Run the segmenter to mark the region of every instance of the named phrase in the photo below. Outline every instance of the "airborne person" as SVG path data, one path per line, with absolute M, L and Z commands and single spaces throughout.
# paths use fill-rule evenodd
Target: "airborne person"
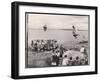
M 79 36 L 80 35 L 76 33 L 76 29 L 75 26 L 72 26 L 73 30 L 72 29 L 72 33 L 75 38 L 76 40 L 78 35 Z
M 44 31 L 47 31 L 47 26 L 45 24 L 43 27 Z

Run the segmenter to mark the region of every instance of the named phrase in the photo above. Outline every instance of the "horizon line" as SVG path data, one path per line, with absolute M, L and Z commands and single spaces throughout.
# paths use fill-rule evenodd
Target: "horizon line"
M 61 29 L 49 28 L 51 29 L 46 29 L 49 30 L 74 30 L 72 29 Z M 42 30 L 44 29 L 36 28 L 28 28 L 31 29 L 38 30 Z M 87 31 L 89 30 L 80 29 L 76 29 L 79 31 Z

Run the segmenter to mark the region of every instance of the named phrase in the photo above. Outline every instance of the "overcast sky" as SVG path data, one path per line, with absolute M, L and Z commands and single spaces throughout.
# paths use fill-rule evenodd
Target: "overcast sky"
M 84 30 L 88 30 L 88 16 L 79 16 L 65 15 L 58 15 L 44 14 L 28 14 L 28 28 L 38 29 L 42 29 L 44 25 L 47 25 L 48 29 L 72 29 L 73 24 L 77 29 Z

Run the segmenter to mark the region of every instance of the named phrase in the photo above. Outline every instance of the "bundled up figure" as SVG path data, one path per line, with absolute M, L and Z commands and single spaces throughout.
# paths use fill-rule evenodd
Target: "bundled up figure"
M 67 56 L 66 54 L 63 58 L 62 65 L 64 66 L 68 65 L 68 61 L 69 61 Z

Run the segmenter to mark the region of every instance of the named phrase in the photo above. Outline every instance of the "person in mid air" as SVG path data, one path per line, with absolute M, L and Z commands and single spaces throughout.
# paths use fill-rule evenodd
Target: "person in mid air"
M 72 29 L 72 33 L 75 38 L 76 40 L 79 35 L 79 34 L 76 33 L 76 29 L 75 26 L 72 26 L 73 30 Z
M 44 31 L 47 31 L 47 25 L 44 25 L 43 28 Z

